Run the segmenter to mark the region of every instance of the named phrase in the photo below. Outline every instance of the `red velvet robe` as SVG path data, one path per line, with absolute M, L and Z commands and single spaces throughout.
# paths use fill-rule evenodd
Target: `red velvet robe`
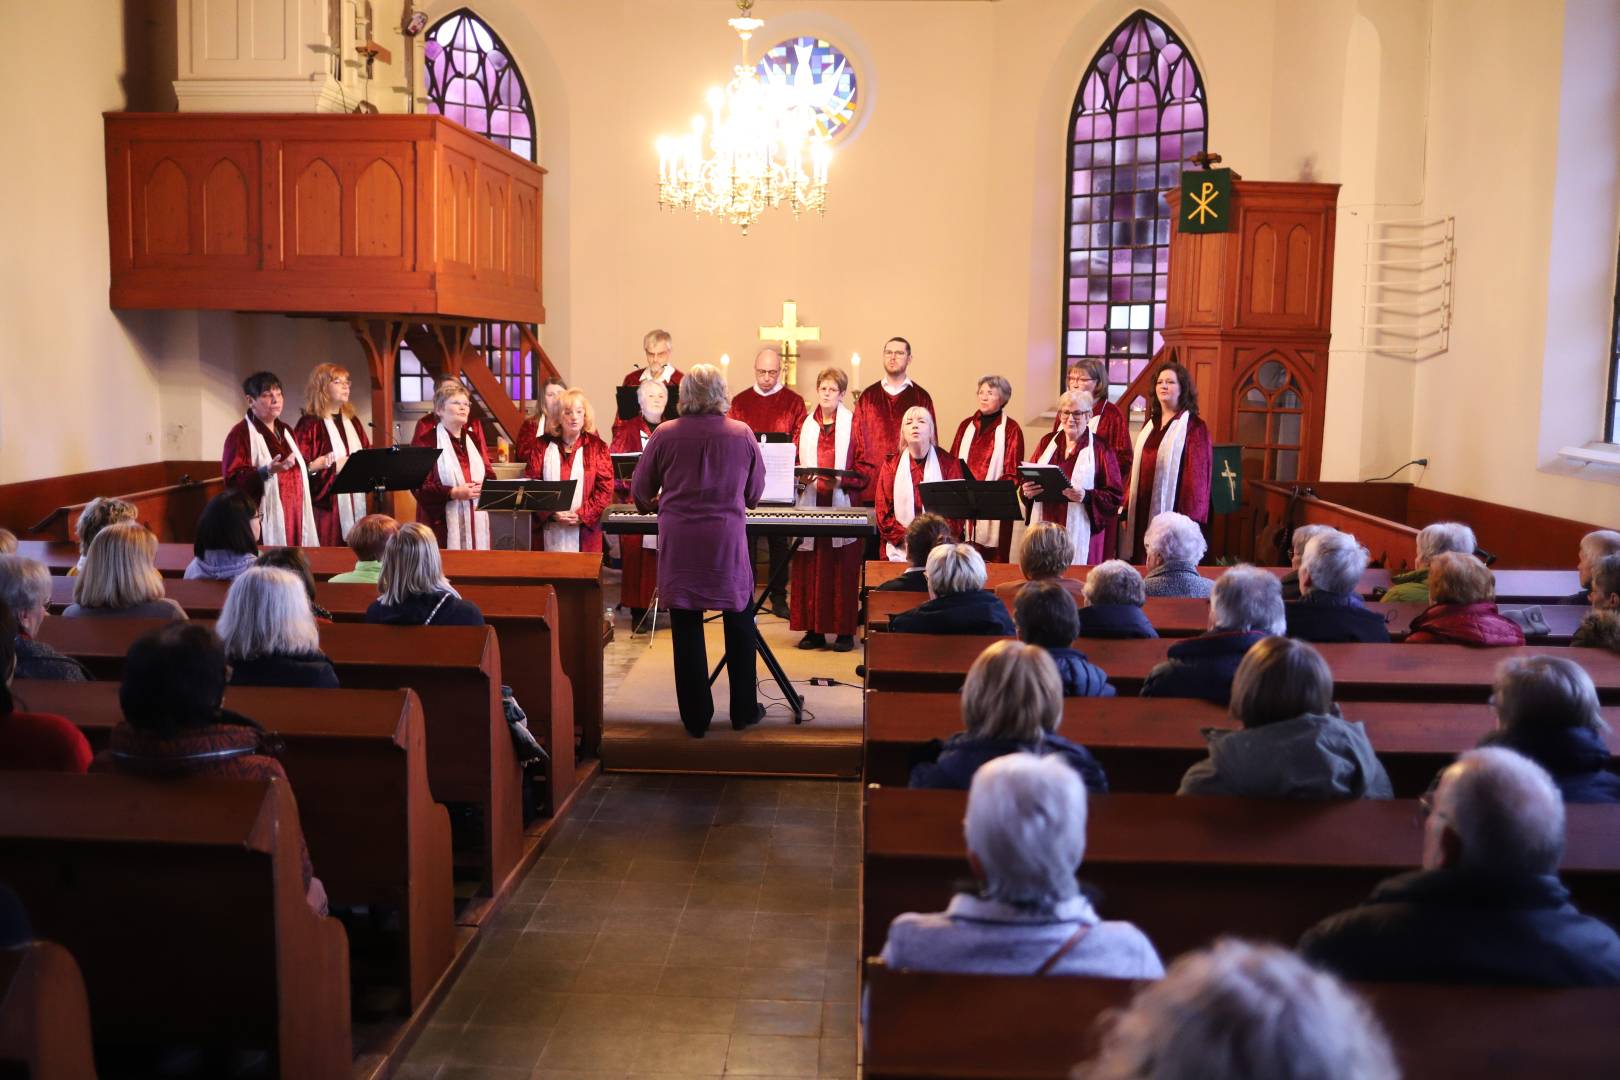
M 1085 493 L 1083 503 L 1092 533 L 1086 563 L 1092 566 L 1104 560 L 1104 525 L 1117 521 L 1125 484 L 1113 451 L 1100 437 L 1095 437 L 1087 430 L 1082 430 L 1081 437 L 1073 446 L 1060 445 L 1049 463 L 1068 475 L 1072 473 L 1078 456 L 1088 443 L 1094 443 L 1094 487 Z M 1040 500 L 1044 521 L 1062 525 L 1067 521 L 1069 502 L 1062 498 Z M 1053 431 L 1042 437 L 1029 461 L 1039 462 L 1051 442 L 1063 436 Z
M 995 428 L 1000 422 L 1000 413 L 986 426 L 983 437 L 978 434 L 984 416 L 977 411 L 960 422 L 951 444 L 951 456 L 964 461 L 974 478 L 982 480 L 1005 480 L 1018 481 L 1017 466 L 1024 458 L 1024 436 L 1020 425 L 1011 418 L 1007 418 L 1002 472 L 994 477 L 987 474 L 994 450 Z M 992 548 L 974 544 L 986 561 L 1009 562 L 1013 523 L 1003 521 L 997 545 Z M 960 451 L 967 440 L 970 427 L 975 434 L 969 456 L 962 459 Z
M 860 539 L 835 548 L 831 538 L 816 538 L 812 550 L 797 549 L 793 556 L 789 601 L 791 630 L 851 637 L 855 632 L 859 608 L 859 582 L 865 545 Z M 817 468 L 852 469 L 862 458 L 857 432 L 852 422 L 846 461 L 836 463 L 836 423 L 820 423 L 818 412 Z M 844 480 L 844 487 L 855 505 L 866 480 L 864 476 Z M 833 506 L 833 493 L 817 491 L 816 506 Z
M 1128 484 L 1134 452 L 1127 418 L 1119 407 L 1111 401 L 1105 401 L 1101 409 L 1094 414 L 1096 425 L 1093 434 L 1112 450 L 1117 460 L 1120 474 L 1124 482 Z M 1119 533 L 1123 519 L 1117 514 L 1105 523 L 1102 556 L 1104 560 L 1115 558 L 1119 550 Z M 1121 506 L 1125 503 L 1122 497 Z
M 925 389 L 913 382 L 895 395 L 883 391 L 881 379 L 862 391 L 853 412 L 854 437 L 863 448 L 865 456 L 860 467 L 867 477 L 862 499 L 857 501 L 857 505 L 872 505 L 878 488 L 877 477 L 881 464 L 899 449 L 901 422 L 906 411 L 915 406 L 925 407 L 935 422 L 936 440 L 938 431 L 937 418 L 931 397 Z
M 757 434 L 770 432 L 786 434 L 796 442 L 807 413 L 805 401 L 798 392 L 786 386 L 769 396 L 761 395 L 755 387 L 751 386 L 732 397 L 729 418 L 743 422 Z
M 333 489 L 339 470 L 334 466 L 323 470 L 311 472 L 309 481 L 319 541 L 322 546 L 340 546 L 344 544 L 340 515 L 334 499 Z M 323 456 L 332 450 L 331 440 L 326 424 L 322 419 L 306 414 L 301 417 L 293 434 L 307 462 Z M 359 445 L 348 445 L 354 433 L 347 422 L 336 423 L 347 453 L 371 448 L 364 424 L 356 421 L 355 428 L 359 434 Z
M 251 421 L 265 440 L 272 457 L 289 455 L 296 438 L 294 431 L 279 419 L 275 420 L 273 433 L 255 418 L 246 417 L 230 429 L 224 443 L 222 457 L 222 473 L 226 487 L 256 492 L 262 486 L 257 478 L 257 468 L 253 463 L 247 424 Z M 303 513 L 304 487 L 298 470 L 294 469 L 267 477 L 262 484 L 277 483 L 289 546 L 314 546 L 320 543 L 318 536 L 303 536 Z
M 449 499 L 448 489 L 440 480 L 437 465 L 428 472 L 423 485 L 413 491 L 417 504 L 416 521 L 432 528 L 441 548 L 447 545 L 447 506 Z M 464 477 L 471 481 L 469 453 L 474 448 L 483 462 L 486 480 L 494 477 L 485 445 L 481 426 L 475 422 L 469 422 L 460 439 L 450 438 Z M 420 424 L 412 446 L 437 447 L 436 429 L 438 425 L 436 419 L 433 425 L 423 430 Z
M 641 535 L 623 534 L 619 536 L 622 568 L 620 604 L 629 608 L 642 609 L 649 607 L 656 589 L 657 571 L 657 551 L 645 548 Z M 624 422 L 615 435 L 610 449 L 612 453 L 642 452 L 653 431 L 644 418 L 639 415 L 632 420 Z M 613 500 L 620 503 L 630 503 L 630 486 L 628 481 L 614 481 Z
M 581 459 L 581 487 L 579 551 L 602 551 L 602 535 L 600 524 L 602 514 L 613 498 L 613 482 L 610 452 L 606 443 L 594 432 L 585 432 L 581 436 L 584 452 Z M 525 477 L 542 478 L 546 446 L 556 443 L 560 457 L 560 480 L 575 479 L 572 469 L 573 454 L 563 450 L 561 436 L 548 436 L 535 443 L 525 469 Z M 537 548 L 543 549 L 543 524 L 551 515 L 535 515 L 534 540 Z
M 1198 416 L 1189 419 L 1185 436 L 1173 509 L 1202 524 L 1208 521 L 1212 472 L 1212 441 L 1208 427 Z M 1140 506 L 1145 507 L 1150 499 L 1157 457 L 1164 430 L 1162 426 L 1151 430 L 1143 446 L 1136 490 L 1130 493 L 1130 498 L 1141 500 Z M 1147 513 L 1137 514 L 1132 549 L 1133 557 L 1139 562 L 1146 556 L 1142 540 L 1148 524 Z
M 541 438 L 539 417 L 526 417 L 520 427 L 514 446 L 515 461 L 528 462 Z
M 671 407 L 678 401 L 678 387 L 685 375 L 679 370 L 673 368 L 666 384 L 668 389 Z M 621 381 L 621 386 L 637 387 L 641 384 L 644 368 L 636 368 L 629 372 Z M 614 420 L 611 429 L 611 440 L 616 441 L 625 424 L 633 422 L 618 418 L 615 400 Z
M 893 507 L 895 476 L 900 457 L 900 453 L 891 453 L 877 470 L 877 490 L 875 496 L 875 510 L 880 540 L 904 549 L 907 524 L 900 523 L 895 515 Z M 941 448 L 937 453 L 941 480 L 965 479 L 960 461 Z M 923 482 L 924 463 L 911 458 L 911 468 L 915 509 L 918 515 L 927 510 L 920 486 Z M 965 522 L 952 519 L 949 524 L 953 535 L 960 538 Z

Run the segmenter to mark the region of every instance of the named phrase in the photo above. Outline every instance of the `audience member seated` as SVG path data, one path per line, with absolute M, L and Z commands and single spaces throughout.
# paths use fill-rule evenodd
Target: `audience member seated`
M 987 647 L 968 670 L 961 697 L 964 731 L 942 742 L 932 742 L 921 751 L 908 781 L 912 788 L 967 790 L 974 772 L 986 762 L 1005 755 L 1020 752 L 1055 756 L 1066 762 L 1094 793 L 1107 793 L 1107 782 L 1103 771 L 1087 749 L 1055 734 L 1063 711 L 1062 689 L 1055 665 L 1043 648 L 1006 640 Z
M 1209 756 L 1187 769 L 1177 793 L 1184 795 L 1224 795 L 1257 798 L 1339 799 L 1346 798 L 1392 798 L 1390 778 L 1376 756 L 1361 722 L 1345 722 L 1333 700 L 1333 680 L 1327 664 L 1310 644 L 1279 636 L 1265 638 L 1247 652 L 1233 680 L 1229 716 L 1242 727 L 1237 731 L 1208 731 Z
M 1250 648 L 1267 636 L 1285 632 L 1285 617 L 1278 579 L 1270 572 L 1242 564 L 1227 570 L 1215 584 L 1210 599 L 1209 630 L 1203 635 L 1170 644 L 1165 661 L 1155 666 L 1142 686 L 1141 696 L 1201 698 L 1225 706 L 1229 700 L 1233 677 Z
M 102 529 L 92 543 L 82 571 L 73 585 L 74 603 L 65 608 L 64 617 L 117 617 L 183 620 L 188 617 L 183 608 L 165 595 L 162 576 L 154 564 L 159 544 L 152 533 L 139 523 L 121 522 Z
M 1020 641 L 1044 648 L 1057 666 L 1065 697 L 1113 697 L 1117 690 L 1108 683 L 1106 673 L 1071 645 L 1078 635 L 1079 622 L 1078 611 L 1068 591 L 1053 581 L 1030 581 L 1023 586 L 1015 601 L 1014 620 Z
M 1400 1073 L 1391 1044 L 1380 1023 L 1362 1000 L 1330 974 L 1314 970 L 1295 955 L 1275 946 L 1224 938 L 1211 948 L 1183 955 L 1173 963 L 1166 977 L 1139 990 L 1128 1008 L 1105 1014 L 1099 1056 L 1073 1070 L 1075 1080 L 1341 1080 L 1399 1080 Z
M 352 526 L 346 541 L 358 560 L 353 570 L 330 577 L 332 583 L 353 583 L 376 584 L 380 576 L 383 556 L 388 542 L 400 527 L 394 518 L 384 514 L 371 514 L 363 517 Z
M 37 561 L 19 555 L 0 556 L 0 605 L 13 615 L 17 630 L 15 636 L 16 678 L 86 681 L 88 676 L 84 668 L 74 659 L 35 639 L 47 615 L 47 605 L 52 591 L 52 578 L 47 566 Z
M 1416 570 L 1392 576 L 1392 586 L 1381 598 L 1384 602 L 1431 603 L 1429 580 L 1432 562 L 1439 554 L 1450 553 L 1473 555 L 1477 547 L 1474 531 L 1465 524 L 1453 522 L 1438 522 L 1421 529 L 1417 539 Z
M 995 594 L 1007 605 L 1015 599 L 1027 581 L 1053 581 L 1068 592 L 1076 603 L 1083 601 L 1083 584 L 1078 580 L 1066 577 L 1064 573 L 1070 566 L 1073 554 L 1073 546 L 1066 527 L 1054 522 L 1038 522 L 1025 530 L 1018 557 L 1022 578 L 1005 582 L 995 588 Z
M 1597 557 L 1588 569 L 1588 590 L 1584 599 L 1594 611 L 1609 611 L 1620 610 L 1620 554 Z
M 1498 719 L 1498 730 L 1486 736 L 1479 745 L 1505 747 L 1523 755 L 1547 770 L 1567 802 L 1620 803 L 1620 777 L 1606 768 L 1610 756 L 1605 736 L 1609 728 L 1602 716 L 1593 680 L 1579 664 L 1561 657 L 1533 656 L 1508 659 L 1498 666 L 1491 700 Z
M 1133 566 L 1121 560 L 1112 559 L 1095 566 L 1089 571 L 1083 587 L 1085 605 L 1078 612 L 1080 629 L 1079 638 L 1144 639 L 1159 636 L 1143 610 L 1146 594 L 1142 577 Z
M 1507 748 L 1493 747 L 1469 751 L 1443 772 L 1436 790 L 1426 798 L 1421 870 L 1383 881 L 1359 907 L 1326 919 L 1302 936 L 1299 949 L 1305 958 L 1350 980 L 1484 983 L 1556 986 L 1620 985 L 1620 936 L 1602 922 L 1575 910 L 1557 874 L 1564 841 L 1564 804 L 1555 785 L 1542 767 Z
M 13 696 L 11 687 L 17 659 L 18 627 L 10 608 L 0 607 L 0 771 L 34 771 L 85 772 L 92 756 L 87 740 L 72 722 L 58 715 L 22 711 L 21 705 Z
M 1333 531 L 1331 526 L 1315 523 L 1308 523 L 1295 528 L 1291 537 L 1291 570 L 1281 578 L 1282 594 L 1285 603 L 1299 600 L 1302 596 L 1299 578 L 1299 573 L 1305 549 L 1312 537 L 1324 532 Z
M 947 543 L 936 546 L 928 555 L 925 571 L 929 600 L 916 608 L 893 616 L 889 623 L 893 632 L 943 634 L 1014 634 L 1015 628 L 1004 603 L 985 588 L 986 570 L 982 557 L 970 544 Z
M 138 520 L 138 509 L 134 504 L 122 499 L 106 497 L 98 497 L 87 503 L 76 524 L 76 532 L 80 554 L 76 564 L 68 573 L 69 577 L 82 573 L 91 546 L 96 536 L 107 526 L 123 522 L 134 522 Z
M 252 567 L 231 583 L 215 628 L 231 668 L 230 685 L 312 688 L 337 688 L 339 684 L 333 665 L 320 649 L 319 631 L 302 582 L 290 571 L 268 566 Z
M 1431 606 L 1414 619 L 1406 639 L 1407 643 L 1444 643 L 1491 646 L 1524 644 L 1523 632 L 1518 625 L 1500 614 L 1495 603 L 1494 576 L 1487 566 L 1472 554 L 1445 553 L 1434 557 L 1430 562 L 1428 590 L 1432 598 Z
M 137 640 L 128 650 L 119 697 L 124 720 L 111 731 L 108 751 L 96 759 L 91 768 L 171 780 L 206 775 L 289 782 L 281 765 L 266 751 L 267 734 L 252 720 L 222 708 L 227 678 L 227 663 L 224 651 L 209 629 L 195 624 L 174 624 L 154 631 Z M 314 876 L 306 847 L 300 836 L 306 897 L 317 914 L 327 914 L 325 886 Z M 255 573 L 274 574 L 283 572 L 265 569 Z
M 1587 613 L 1573 634 L 1571 640 L 1571 646 L 1603 648 L 1620 654 L 1620 611 L 1608 610 L 1596 610 Z
M 1299 568 L 1299 579 L 1303 597 L 1285 606 L 1288 636 L 1299 640 L 1320 643 L 1353 642 L 1378 643 L 1391 641 L 1383 616 L 1365 607 L 1356 591 L 1368 561 L 1368 553 L 1353 536 L 1336 530 L 1327 529 L 1316 534 L 1308 543 Z
M 1588 603 L 1593 581 L 1593 571 L 1598 561 L 1609 556 L 1620 555 L 1620 532 L 1612 530 L 1596 530 L 1585 535 L 1580 542 L 1577 567 L 1581 591 L 1568 598 L 1574 603 Z
M 1076 878 L 1086 847 L 1087 792 L 1073 770 L 1052 759 L 1016 752 L 987 763 L 973 775 L 964 822 L 966 847 L 980 887 L 977 892 L 957 892 L 942 913 L 904 913 L 892 921 L 881 957 L 893 969 L 982 974 L 1083 976 L 1153 980 L 1164 973 L 1153 943 L 1131 922 L 1103 921 L 1080 890 Z
M 1213 582 L 1199 574 L 1197 567 L 1207 549 L 1207 543 L 1197 522 L 1179 512 L 1167 511 L 1159 514 L 1148 525 L 1143 539 L 1148 572 L 1144 579 L 1144 589 L 1148 597 L 1171 597 L 1202 598 L 1210 596 Z
M 200 516 L 193 545 L 194 556 L 185 569 L 183 577 L 189 580 L 233 580 L 253 564 L 257 558 L 261 508 L 249 493 L 234 489 L 211 498 Z
M 301 547 L 280 547 L 266 550 L 257 557 L 255 565 L 285 570 L 298 578 L 304 590 L 312 613 L 318 622 L 333 622 L 332 614 L 317 602 L 316 581 L 307 556 Z
M 875 591 L 903 591 L 928 592 L 925 569 L 929 553 L 937 546 L 953 542 L 948 520 L 935 513 L 918 514 L 906 528 L 905 539 L 909 567 L 900 575 L 876 587 Z
M 0 555 L 15 555 L 18 549 L 18 539 L 9 529 L 0 528 Z
M 385 548 L 382 570 L 378 582 L 379 598 L 367 607 L 365 622 L 397 625 L 484 626 L 483 616 L 475 605 L 461 598 L 444 575 L 437 541 L 431 529 L 419 523 L 402 523 Z

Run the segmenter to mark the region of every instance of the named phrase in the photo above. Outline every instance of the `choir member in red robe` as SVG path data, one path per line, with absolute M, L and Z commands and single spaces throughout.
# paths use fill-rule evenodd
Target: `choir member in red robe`
M 860 495 L 862 505 L 872 505 L 878 489 L 876 474 L 885 456 L 901 442 L 901 420 L 910 408 L 920 406 L 928 412 L 932 426 L 937 430 L 937 419 L 931 397 L 925 389 L 910 380 L 908 373 L 911 356 L 911 345 L 905 338 L 895 337 L 885 343 L 883 351 L 884 377 L 861 392 L 854 410 L 854 417 L 858 442 L 873 459 L 862 463 L 862 469 L 868 474 L 867 485 Z
M 1092 435 L 1107 443 L 1115 453 L 1122 477 L 1130 477 L 1133 458 L 1133 451 L 1128 424 L 1123 411 L 1108 398 L 1109 382 L 1106 362 L 1089 356 L 1078 361 L 1067 371 L 1067 390 L 1085 390 L 1097 403 L 1088 426 Z M 1105 526 L 1103 537 L 1103 559 L 1115 558 L 1119 549 L 1120 516 L 1116 514 Z M 1053 430 L 1059 429 L 1060 421 L 1054 417 Z
M 1025 501 L 1032 501 L 1030 523 L 1050 522 L 1064 526 L 1071 541 L 1071 565 L 1094 565 L 1103 561 L 1104 524 L 1116 518 L 1123 495 L 1123 483 L 1117 461 L 1110 447 L 1088 428 L 1093 406 L 1090 393 L 1070 390 L 1059 398 L 1059 429 L 1042 437 L 1030 461 L 1059 468 L 1071 482 L 1060 497 L 1035 501 L 1042 485 L 1032 482 L 1021 485 Z
M 231 428 L 225 439 L 222 457 L 222 472 L 226 487 L 257 494 L 262 483 L 262 543 L 271 546 L 312 546 L 319 543 L 306 462 L 292 429 L 278 419 L 285 405 L 281 383 L 273 373 L 262 371 L 250 375 L 242 383 L 248 410 L 243 420 Z
M 471 422 L 471 400 L 465 387 L 457 381 L 444 380 L 435 392 L 434 413 L 439 423 L 413 440 L 413 445 L 436 447 L 441 451 L 437 464 L 413 493 L 417 501 L 417 521 L 432 529 L 441 547 L 450 550 L 487 550 L 491 547 L 487 512 L 475 509 L 484 478 L 492 471 L 480 426 Z
M 547 435 L 537 443 L 525 467 L 525 476 L 550 481 L 577 479 L 570 509 L 547 515 L 544 521 L 539 520 L 541 548 L 548 551 L 602 551 L 601 515 L 612 499 L 613 485 L 610 451 L 596 431 L 593 411 L 582 389 L 568 389 L 558 397 Z
M 923 406 L 914 406 L 902 417 L 900 446 L 878 469 L 875 508 L 879 538 L 885 545 L 885 557 L 891 561 L 906 562 L 905 537 L 906 528 L 916 515 L 926 511 L 920 485 L 926 482 L 966 478 L 961 462 L 937 447 L 932 415 Z M 953 519 L 950 524 L 953 535 L 961 536 L 964 522 Z
M 551 421 L 554 416 L 557 400 L 568 387 L 558 376 L 548 376 L 542 387 L 543 399 L 524 420 L 517 435 L 514 451 L 516 461 L 528 462 L 539 441 L 551 427 Z
M 620 536 L 622 574 L 620 604 L 629 609 L 633 627 L 641 623 L 656 591 L 657 567 L 657 536 L 625 534 Z M 663 419 L 669 391 L 663 382 L 647 381 L 638 388 L 639 415 L 632 420 L 624 422 L 615 435 L 611 448 L 611 453 L 641 453 Z M 630 502 L 630 486 L 627 480 L 615 484 L 615 502 Z
M 825 648 L 828 634 L 834 635 L 833 651 L 852 651 L 859 607 L 858 590 L 864 546 L 858 539 L 822 537 L 802 540 L 793 557 L 790 628 L 806 632 L 797 646 L 802 649 Z M 861 454 L 851 412 L 843 404 L 849 381 L 842 369 L 828 367 L 817 376 L 817 411 L 804 419 L 797 437 L 799 467 L 854 471 Z M 849 506 L 866 479 L 858 470 L 853 478 L 817 478 L 801 486 L 800 506 Z
M 340 546 L 345 543 L 349 529 L 369 512 L 365 494 L 337 494 L 333 490 L 339 473 L 351 452 L 370 447 L 369 439 L 350 402 L 351 380 L 349 372 L 338 364 L 324 363 L 313 368 L 306 386 L 305 403 L 295 433 L 300 450 L 308 462 L 314 514 L 320 545 Z
M 622 379 L 621 386 L 638 387 L 644 383 L 656 381 L 667 387 L 669 403 L 673 404 L 678 397 L 678 388 L 684 374 L 675 368 L 672 357 L 672 337 L 666 330 L 655 329 L 644 335 L 643 344 L 646 366 L 634 368 Z M 625 424 L 633 422 L 619 419 L 616 410 L 612 433 L 615 440 Z
M 1143 539 L 1148 524 L 1159 513 L 1172 509 L 1203 525 L 1208 522 L 1212 463 L 1212 440 L 1207 425 L 1199 418 L 1196 389 L 1186 368 L 1173 359 L 1158 370 L 1148 420 L 1136 437 L 1128 491 L 1129 505 L 1122 542 L 1121 558 L 1141 557 L 1145 550 Z
M 783 359 L 775 348 L 766 347 L 757 353 L 754 362 L 754 384 L 732 396 L 729 417 L 746 424 L 756 435 L 775 433 L 797 440 L 807 413 L 803 398 L 795 391 L 786 388 L 781 379 Z M 766 538 L 769 555 L 768 581 L 776 583 L 768 602 L 768 611 L 779 617 L 789 619 L 787 565 L 792 554 L 793 540 L 787 536 L 771 536 Z M 752 557 L 758 536 L 750 539 L 750 553 Z
M 1018 481 L 1017 466 L 1023 460 L 1024 438 L 1020 425 L 1004 412 L 1012 394 L 1009 381 L 1000 375 L 986 375 L 979 380 L 977 388 L 978 410 L 959 424 L 951 446 L 951 456 L 963 462 L 975 478 L 988 481 L 1001 480 Z M 973 545 L 986 561 L 1009 562 L 1012 528 L 1012 522 L 976 521 L 968 523 L 965 541 Z

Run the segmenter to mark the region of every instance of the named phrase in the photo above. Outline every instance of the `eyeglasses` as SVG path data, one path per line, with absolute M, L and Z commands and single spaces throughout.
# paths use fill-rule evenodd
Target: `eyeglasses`
M 1058 414 L 1060 419 L 1064 419 L 1088 415 L 1085 412 L 1074 410 L 1060 410 Z

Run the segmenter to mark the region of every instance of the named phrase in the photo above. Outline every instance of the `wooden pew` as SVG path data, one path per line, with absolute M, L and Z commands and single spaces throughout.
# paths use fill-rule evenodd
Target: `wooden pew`
M 1089 800 L 1086 853 L 1079 878 L 1101 891 L 1100 913 L 1137 924 L 1167 959 L 1225 933 L 1292 944 L 1319 919 L 1358 904 L 1382 879 L 1417 868 L 1423 834 L 1416 803 L 1404 800 L 1298 801 L 1113 794 Z M 879 953 L 891 919 L 905 911 L 941 911 L 956 883 L 970 877 L 963 837 L 966 793 L 876 787 L 867 789 L 864 835 L 863 956 Z M 1620 921 L 1620 848 L 1613 839 L 1620 827 L 1620 806 L 1571 805 L 1566 808 L 1566 845 L 1561 874 L 1581 910 L 1613 923 Z
M 906 564 L 881 560 L 872 560 L 863 563 L 863 590 L 870 590 L 899 576 L 907 569 Z M 1023 575 L 1018 563 L 986 563 L 987 587 L 992 589 L 1007 582 L 1021 579 Z M 1358 590 L 1362 595 L 1376 588 L 1387 588 L 1390 584 L 1390 575 L 1386 570 L 1371 568 L 1363 574 Z M 1076 565 L 1068 567 L 1063 576 L 1082 582 L 1093 567 L 1085 565 Z M 1228 567 L 1215 565 L 1205 565 L 1197 568 L 1201 576 L 1213 580 L 1219 578 Z M 1279 577 L 1289 574 L 1291 567 L 1260 567 Z M 1146 566 L 1138 565 L 1136 569 L 1145 576 Z
M 321 625 L 321 648 L 332 661 L 344 689 L 415 689 L 424 710 L 429 784 L 435 801 L 476 803 L 484 816 L 484 835 L 479 855 L 485 895 L 495 896 L 516 867 L 524 844 L 519 772 L 499 699 L 501 668 L 493 631 L 488 627 L 396 627 L 338 623 Z M 121 676 L 125 654 L 131 642 L 162 623 L 139 619 L 51 617 L 46 619 L 38 638 L 84 663 L 98 679 L 115 680 Z
M 1092 1058 L 1098 1049 L 1098 1019 L 1106 1010 L 1125 1006 L 1142 984 L 1125 980 L 896 972 L 873 960 L 866 965 L 867 1004 L 865 1075 L 872 1080 L 925 1077 L 958 1080 L 1067 1080 L 1074 1064 Z M 1559 989 L 1410 984 L 1351 984 L 1369 1002 L 1390 1037 L 1404 1076 L 1434 1080 L 1596 1078 L 1612 1076 L 1620 1045 L 1620 988 Z
M 36 941 L 16 948 L 0 949 L 0 1075 L 12 1075 L 11 1068 L 34 1080 L 81 1080 L 95 1075 L 90 1017 L 84 983 L 76 962 L 67 950 L 52 942 Z
M 22 896 L 37 932 L 69 949 L 83 973 L 99 1044 L 251 1043 L 271 1048 L 277 1075 L 290 1078 L 346 1078 L 352 1069 L 347 941 L 339 921 L 315 915 L 308 906 L 301 871 L 299 815 L 289 785 L 278 782 L 206 778 L 177 784 L 121 776 L 8 773 L 0 778 L 0 876 Z
M 334 906 L 381 905 L 398 908 L 402 925 L 398 969 L 411 1009 L 421 1003 L 451 961 L 454 917 L 450 830 L 446 809 L 434 802 L 429 789 L 425 728 L 420 700 L 413 691 L 321 690 L 239 687 L 228 690 L 225 706 L 258 722 L 284 744 L 278 755 L 295 792 L 312 861 Z M 111 729 L 122 719 L 116 683 L 18 680 L 12 690 L 29 709 L 66 716 L 80 727 L 98 752 L 105 749 Z
M 132 498 L 130 494 L 183 486 L 193 481 L 199 488 L 207 481 L 216 488 L 221 482 L 219 456 L 210 459 L 166 460 L 0 485 L 0 524 L 21 537 L 30 535 L 30 527 L 56 517 L 38 538 L 68 540 L 70 531 L 77 523 L 77 508 L 99 495 Z M 183 523 L 185 531 L 174 535 L 157 532 L 160 539 L 191 539 L 202 503 L 198 502 L 196 511 Z M 158 531 L 167 518 L 143 507 L 140 519 Z
M 1456 645 L 1329 644 L 1316 646 L 1333 671 L 1338 700 L 1376 700 L 1485 702 L 1490 695 L 1496 665 L 1513 656 L 1543 654 L 1564 656 L 1580 664 L 1592 676 L 1603 704 L 1620 704 L 1620 658 L 1604 650 L 1535 646 L 1478 648 Z M 958 691 L 972 662 L 996 637 L 871 632 L 866 640 L 867 689 Z M 1126 640 L 1080 639 L 1074 645 L 1107 673 L 1121 695 L 1135 696 L 1154 666 L 1165 659 L 1171 639 Z
M 1127 697 L 1065 699 L 1060 734 L 1089 748 L 1107 773 L 1111 792 L 1174 793 L 1185 770 L 1206 755 L 1205 728 L 1236 728 L 1225 708 L 1200 700 Z M 1413 703 L 1351 701 L 1341 705 L 1345 719 L 1363 723 L 1399 797 L 1416 798 L 1457 754 L 1472 748 L 1497 725 L 1493 711 L 1485 704 Z M 959 694 L 871 691 L 865 696 L 865 782 L 902 786 L 908 781 L 910 755 L 929 740 L 943 739 L 962 731 Z M 1612 728 L 1620 725 L 1620 706 L 1603 710 Z M 1620 756 L 1620 732 L 1606 735 L 1612 754 Z

